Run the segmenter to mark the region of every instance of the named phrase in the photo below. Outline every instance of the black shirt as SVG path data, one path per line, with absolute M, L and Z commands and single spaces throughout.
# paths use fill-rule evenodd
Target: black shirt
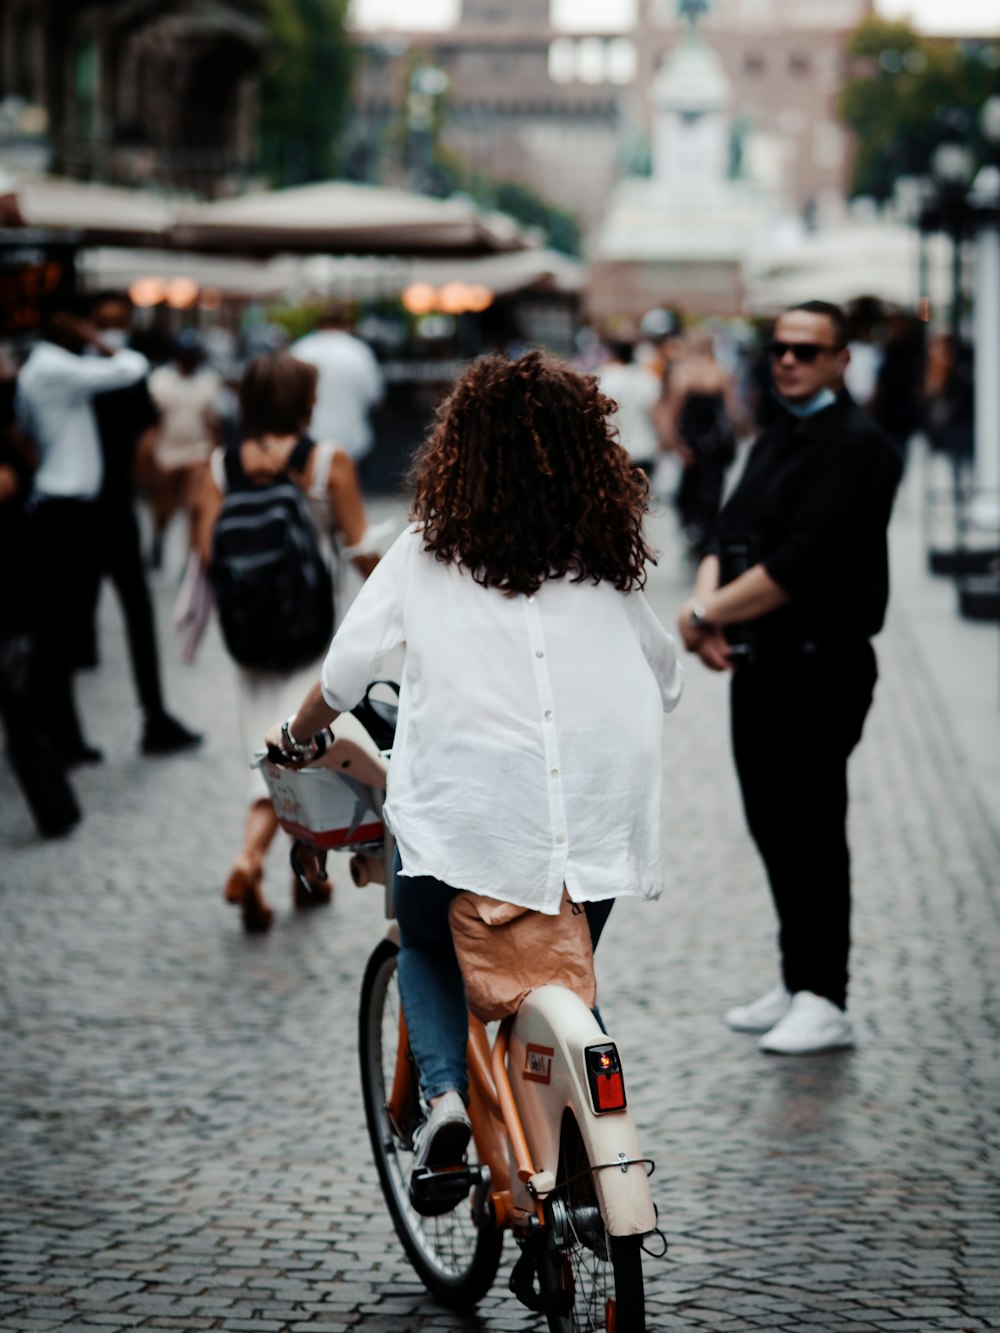
M 809 643 L 836 648 L 868 639 L 882 628 L 889 591 L 887 528 L 902 466 L 898 449 L 845 393 L 832 406 L 802 421 L 785 412 L 755 441 L 740 481 L 718 516 L 714 549 L 724 561 L 728 547 L 747 542 L 751 564 L 761 563 L 791 601 L 754 622 L 758 654 L 799 649 Z

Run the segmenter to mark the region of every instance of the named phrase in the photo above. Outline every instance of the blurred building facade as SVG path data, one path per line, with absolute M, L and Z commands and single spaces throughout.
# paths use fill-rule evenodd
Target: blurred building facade
M 0 0 L 0 100 L 13 100 L 43 112 L 49 170 L 61 175 L 126 185 L 152 184 L 212 196 L 233 192 L 252 170 L 254 154 L 254 80 L 265 53 L 264 0 L 115 0 Z
M 442 96 L 442 145 L 496 177 L 521 180 L 576 213 L 590 235 L 601 220 L 611 186 L 623 176 L 649 172 L 652 131 L 651 90 L 662 61 L 679 39 L 692 4 L 732 87 L 737 129 L 751 134 L 768 161 L 757 166 L 771 174 L 793 208 L 809 217 L 829 197 L 843 197 L 849 180 L 850 144 L 836 117 L 836 100 L 845 75 L 844 47 L 850 31 L 873 10 L 873 0 L 698 0 L 641 0 L 635 29 L 625 34 L 565 33 L 551 27 L 548 0 L 465 0 L 460 23 L 443 32 L 357 33 L 363 54 L 357 85 L 351 139 L 359 174 L 375 174 L 407 128 L 401 112 L 415 68 L 430 67 L 448 76 Z

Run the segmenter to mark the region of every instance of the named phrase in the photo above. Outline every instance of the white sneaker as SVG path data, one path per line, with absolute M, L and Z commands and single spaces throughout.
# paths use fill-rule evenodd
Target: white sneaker
M 456 1091 L 446 1093 L 414 1135 L 414 1150 L 413 1171 L 425 1167 L 436 1169 L 461 1165 L 471 1136 L 471 1123 L 461 1096 Z
M 800 991 L 793 995 L 786 1014 L 760 1039 L 759 1048 L 763 1052 L 788 1055 L 801 1055 L 853 1047 L 854 1043 L 852 1026 L 844 1011 L 828 999 L 808 991 Z
M 742 1032 L 761 1033 L 769 1031 L 787 1012 L 792 998 L 790 993 L 782 983 L 771 991 L 751 1003 L 730 1009 L 725 1016 L 725 1022 L 733 1030 Z

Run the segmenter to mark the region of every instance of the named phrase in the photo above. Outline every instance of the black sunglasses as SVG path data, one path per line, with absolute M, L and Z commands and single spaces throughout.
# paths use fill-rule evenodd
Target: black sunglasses
M 790 343 L 777 340 L 773 340 L 767 344 L 767 353 L 771 360 L 779 361 L 790 351 L 794 359 L 803 364 L 813 364 L 821 352 L 835 352 L 839 349 L 832 346 L 808 342 Z

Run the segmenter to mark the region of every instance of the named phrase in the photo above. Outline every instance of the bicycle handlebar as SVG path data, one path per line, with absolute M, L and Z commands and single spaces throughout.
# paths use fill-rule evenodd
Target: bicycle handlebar
M 315 747 L 313 752 L 307 759 L 301 754 L 290 753 L 277 746 L 269 744 L 265 750 L 256 752 L 253 767 L 257 767 L 265 760 L 280 767 L 300 767 L 313 763 L 324 755 L 335 740 L 331 727 L 326 727 L 311 737 L 311 744 Z

